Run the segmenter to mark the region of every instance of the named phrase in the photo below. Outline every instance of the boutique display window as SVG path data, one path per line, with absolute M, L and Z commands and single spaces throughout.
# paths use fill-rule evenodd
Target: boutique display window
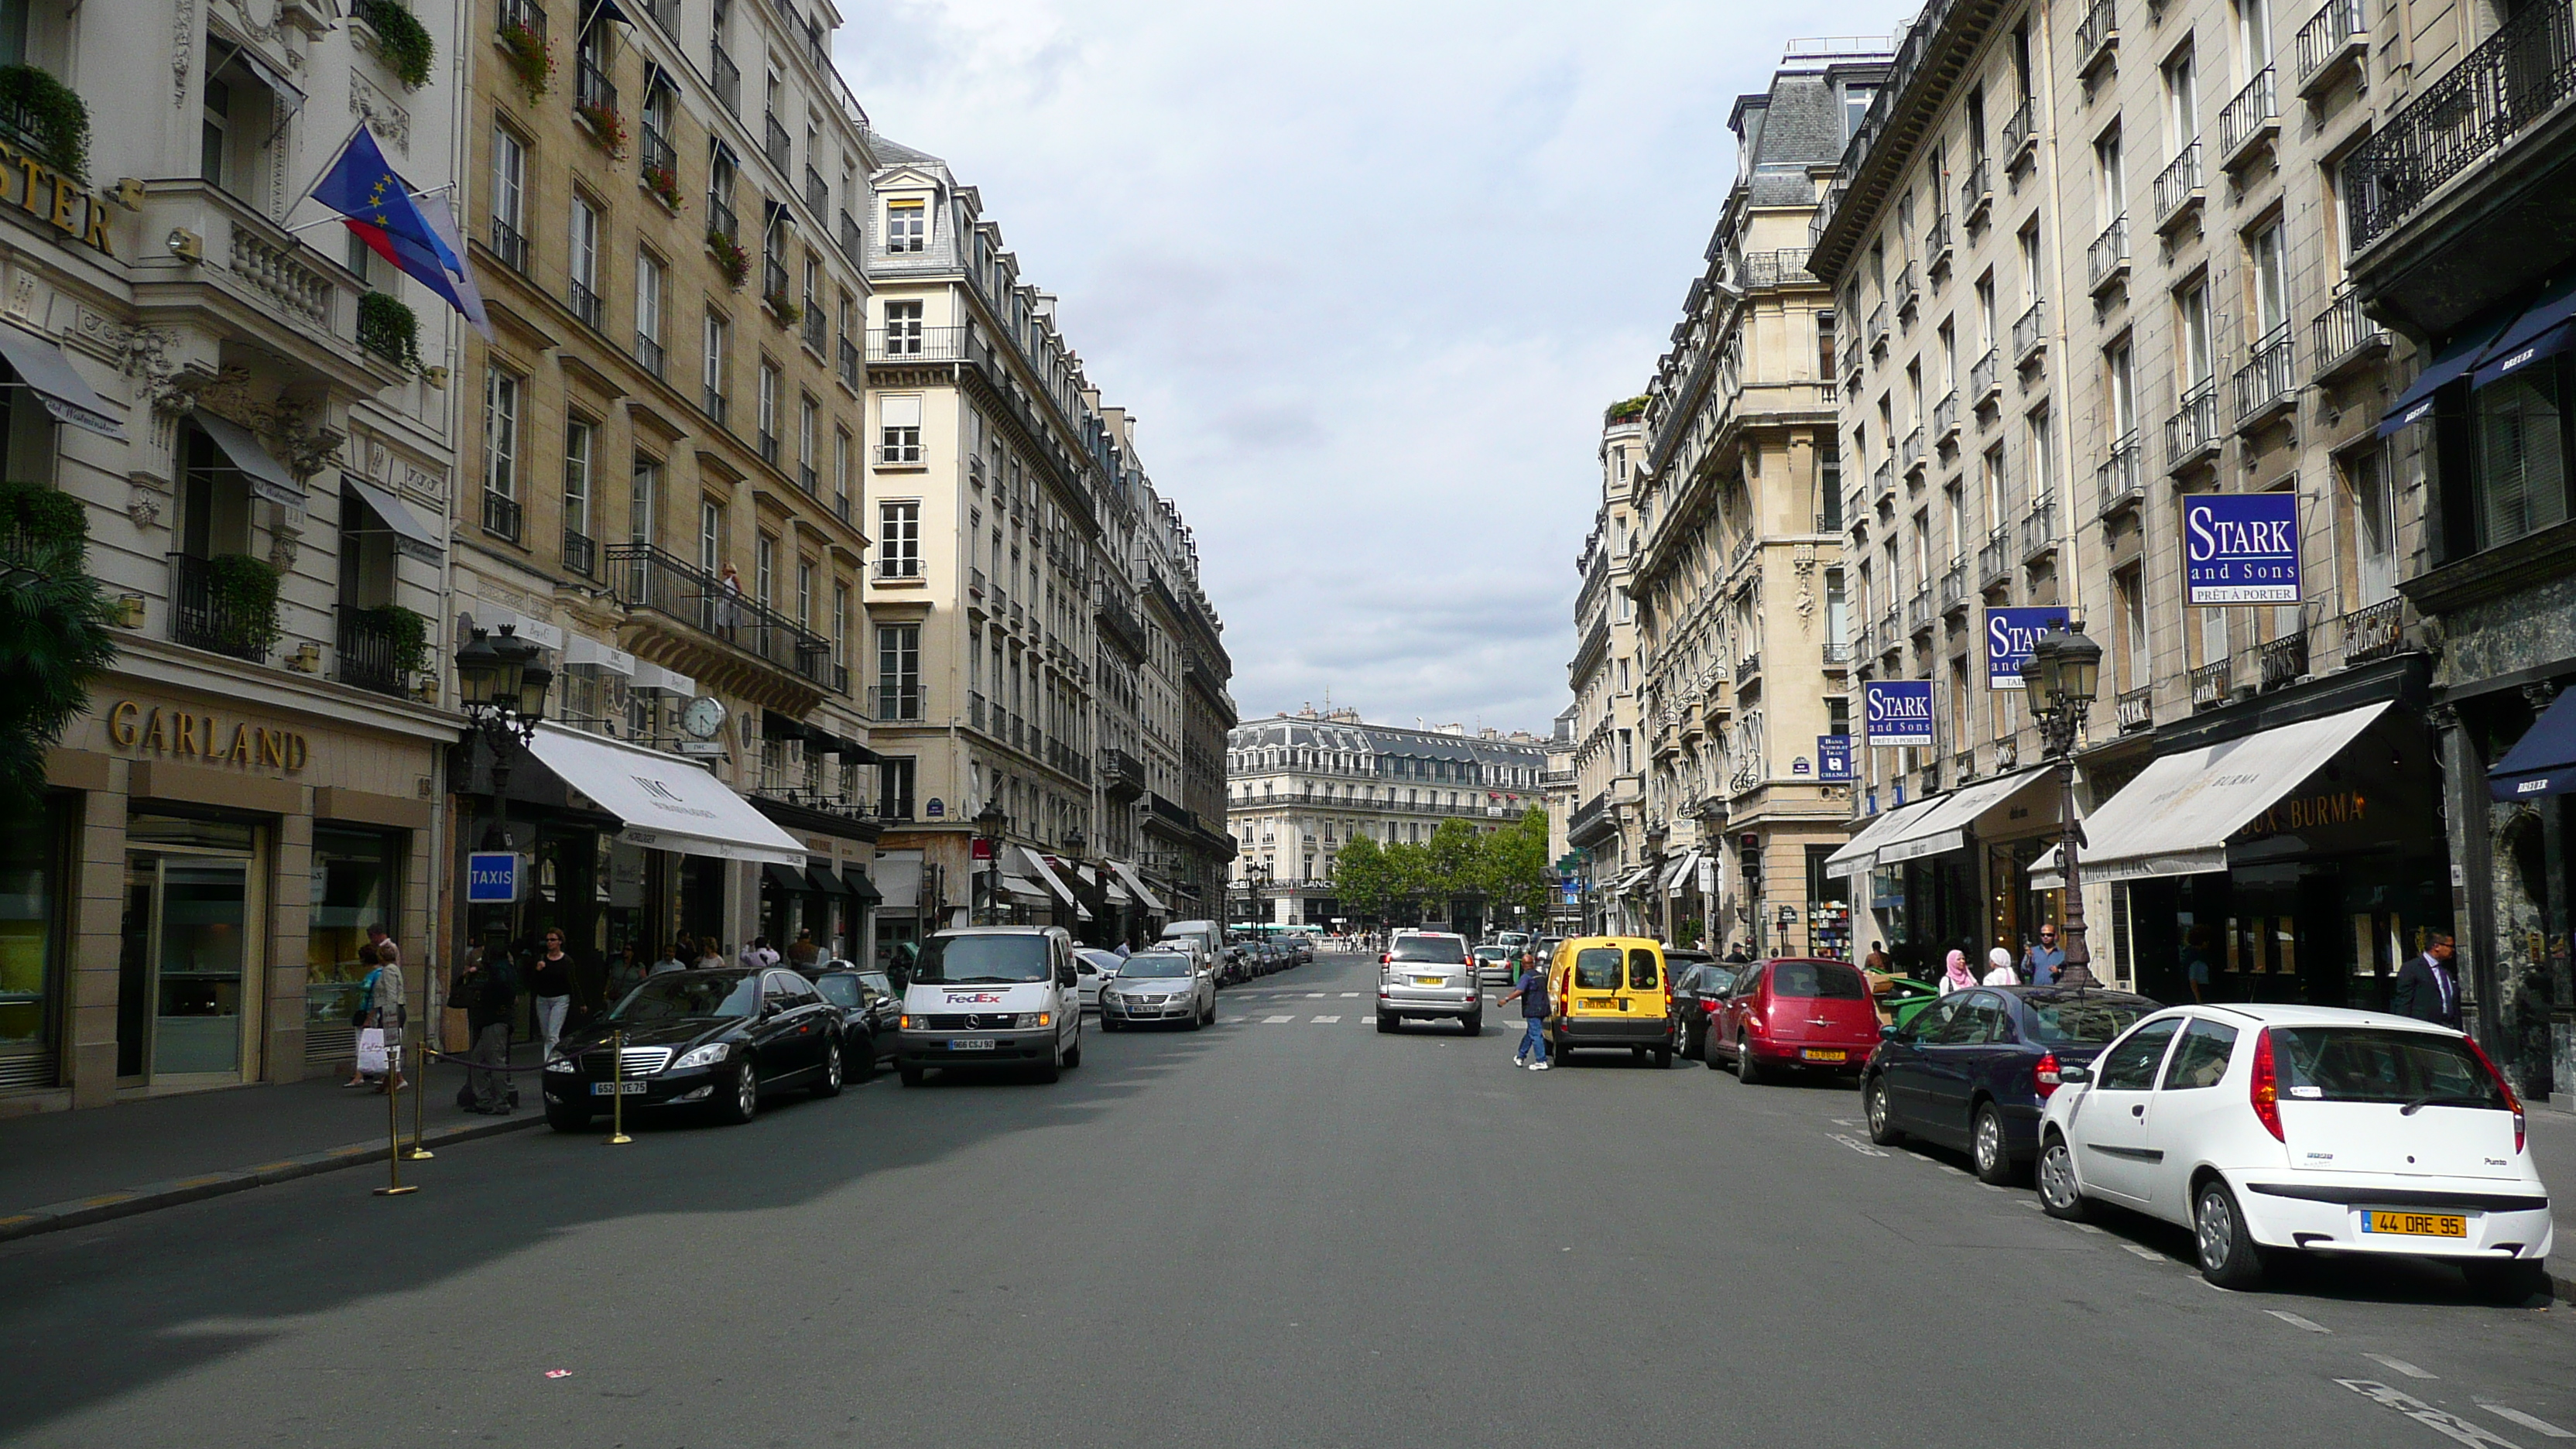
M 61 854 L 66 806 L 57 800 L 30 826 L 0 832 L 0 1090 L 49 1086 L 55 1081 L 63 936 L 57 919 L 64 876 Z
M 354 1052 L 355 1016 L 364 1004 L 368 966 L 359 960 L 358 949 L 367 943 L 366 926 L 381 922 L 394 929 L 399 944 L 399 864 L 404 854 L 397 834 L 316 826 L 313 834 L 305 1007 L 305 1052 L 307 1060 L 346 1058 Z M 414 946 L 406 951 L 407 962 L 423 954 Z

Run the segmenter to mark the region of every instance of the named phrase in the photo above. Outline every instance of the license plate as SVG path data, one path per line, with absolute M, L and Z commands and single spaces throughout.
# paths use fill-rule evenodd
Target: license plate
M 643 1095 L 646 1090 L 646 1083 L 639 1081 L 625 1081 L 621 1082 L 596 1082 L 591 1085 L 591 1093 L 595 1096 L 630 1095 Z
M 1849 1055 L 1845 1050 L 1805 1049 L 1801 1053 L 1802 1060 L 1818 1062 L 1845 1062 Z
M 950 1051 L 989 1051 L 995 1049 L 995 1043 L 990 1040 L 951 1040 L 948 1044 Z
M 2371 1211 L 2364 1214 L 2364 1231 L 2377 1234 L 2463 1238 L 2467 1236 L 2465 1219 L 2462 1215 Z
M 1445 978 L 1440 976 L 1417 976 L 1412 978 L 1415 985 L 1419 987 L 1439 987 L 1445 984 Z

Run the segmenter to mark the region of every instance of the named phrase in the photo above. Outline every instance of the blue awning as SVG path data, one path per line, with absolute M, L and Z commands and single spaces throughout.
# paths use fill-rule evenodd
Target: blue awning
M 2376 432 L 2384 438 L 2430 415 L 2436 391 L 2468 372 L 2485 358 L 2489 345 L 2508 331 L 2516 315 L 2510 312 L 2471 324 L 2455 335 L 2450 343 L 2438 350 L 2430 362 L 2383 415 Z
M 2576 273 L 2553 282 L 2488 348 L 2473 376 L 2473 387 L 2484 388 L 2537 361 L 2565 350 L 2571 341 L 2571 319 L 2576 319 Z
M 2508 802 L 2576 791 L 2576 690 L 2562 691 L 2519 740 L 2487 774 L 2493 800 Z

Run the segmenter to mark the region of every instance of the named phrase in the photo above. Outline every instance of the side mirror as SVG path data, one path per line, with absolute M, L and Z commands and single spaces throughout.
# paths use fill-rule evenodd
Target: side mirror
M 2088 1083 L 2094 1078 L 2089 1066 L 2080 1064 L 2068 1064 L 2059 1066 L 2058 1073 L 2060 1085 L 2083 1084 Z
M 1879 1034 L 1882 1040 L 1895 1041 L 1906 1039 L 1911 1035 L 1902 1028 L 1892 1025 L 1882 1025 Z

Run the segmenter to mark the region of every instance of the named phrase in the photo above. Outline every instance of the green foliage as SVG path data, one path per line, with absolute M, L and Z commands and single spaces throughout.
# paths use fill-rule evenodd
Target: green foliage
M 78 94 L 43 69 L 27 65 L 0 66 L 0 112 L 8 112 L 25 139 L 34 144 L 57 169 L 76 180 L 85 180 L 90 124 L 86 106 Z
M 0 818 L 23 819 L 42 803 L 45 753 L 88 703 L 88 684 L 114 660 L 114 606 L 85 568 L 85 515 L 80 501 L 55 490 L 22 483 L 0 484 L 0 675 L 11 687 L 0 691 Z
M 423 670 L 428 660 L 429 619 L 416 611 L 397 605 L 384 605 L 357 611 L 359 616 L 384 628 L 394 640 L 392 667 L 397 674 L 407 675 Z
M 1360 835 L 1342 846 L 1333 863 L 1333 880 L 1337 895 L 1353 913 L 1364 918 L 1385 916 L 1399 906 L 1409 909 L 1470 897 L 1483 898 L 1498 907 L 1525 906 L 1534 916 L 1544 911 L 1549 881 L 1546 814 L 1533 809 L 1511 825 L 1487 834 L 1460 819 L 1445 820 L 1427 843 L 1381 843 Z
M 371 291 L 361 297 L 358 316 L 358 342 L 363 349 L 415 371 L 421 368 L 417 317 L 408 306 L 390 294 Z
M 529 103 L 534 104 L 548 92 L 556 64 L 549 42 L 523 21 L 514 21 L 499 30 L 498 42 L 504 53 L 506 62 L 521 86 Z
M 351 11 L 375 31 L 379 56 L 407 88 L 417 90 L 429 81 L 435 52 L 435 43 L 426 28 L 401 0 L 355 0 Z
M 1650 400 L 1647 395 L 1640 395 L 1611 405 L 1605 411 L 1604 418 L 1605 424 L 1614 424 L 1634 421 L 1641 418 Z
M 738 291 L 745 285 L 750 271 L 750 255 L 744 247 L 721 230 L 710 226 L 706 236 L 706 245 L 730 287 Z
M 264 653 L 281 635 L 277 603 L 281 580 L 280 571 L 266 561 L 244 554 L 219 554 L 208 562 L 209 592 L 222 643 L 229 647 L 254 648 Z
M 29 483 L 0 483 L 0 557 L 37 561 L 58 552 L 67 553 L 71 570 L 78 573 L 85 558 L 86 532 L 85 510 L 79 500 L 58 490 Z

